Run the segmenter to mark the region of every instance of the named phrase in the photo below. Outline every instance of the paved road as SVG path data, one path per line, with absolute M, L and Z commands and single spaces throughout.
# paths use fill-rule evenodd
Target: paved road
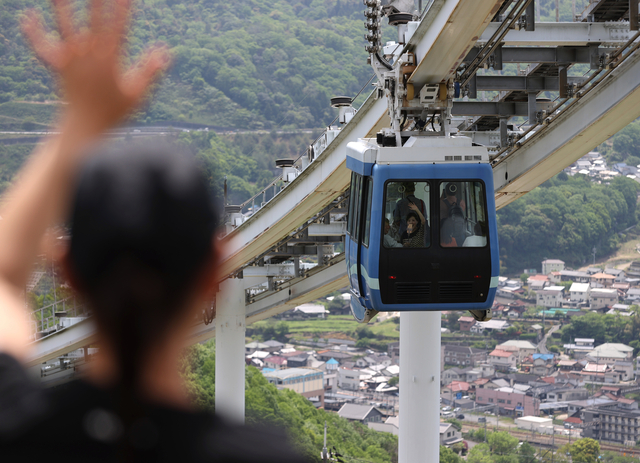
M 554 332 L 560 329 L 560 325 L 553 325 L 545 334 L 545 335 L 542 339 L 538 345 L 538 350 L 539 348 L 540 353 L 545 354 L 549 353 L 546 346 L 547 340 L 550 335 Z

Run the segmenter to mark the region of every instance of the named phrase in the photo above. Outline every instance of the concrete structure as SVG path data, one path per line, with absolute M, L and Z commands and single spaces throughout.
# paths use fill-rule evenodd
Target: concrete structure
M 324 405 L 324 383 L 323 372 L 319 370 L 300 368 L 289 368 L 289 369 L 270 371 L 263 374 L 268 381 L 280 389 L 290 389 L 302 395 L 307 398 L 318 398 L 322 408 Z
M 548 286 L 543 289 L 536 292 L 536 305 L 546 307 L 553 308 L 562 307 L 563 302 L 564 298 L 564 292 L 565 288 L 562 286 Z
M 547 275 L 553 272 L 559 272 L 564 270 L 565 263 L 563 261 L 556 259 L 547 259 L 542 262 L 542 274 Z
M 535 416 L 524 416 L 515 419 L 515 423 L 518 428 L 530 431 L 534 431 L 543 434 L 553 434 L 553 420 L 550 418 L 546 418 Z
M 367 426 L 371 429 L 375 430 L 379 432 L 388 432 L 394 435 L 399 435 L 399 416 L 389 416 L 383 423 L 379 422 L 371 421 L 367 422 Z
M 637 402 L 634 402 L 635 406 L 631 404 L 622 405 L 617 403 L 582 409 L 581 413 L 581 417 L 584 424 L 583 429 L 583 437 L 587 437 L 603 441 L 613 442 L 626 445 L 630 443 L 633 445 L 639 440 L 640 434 L 640 412 L 637 408 Z
M 358 370 L 354 370 L 342 367 L 337 370 L 338 373 L 337 380 L 338 387 L 344 389 L 355 391 L 360 390 L 360 373 Z

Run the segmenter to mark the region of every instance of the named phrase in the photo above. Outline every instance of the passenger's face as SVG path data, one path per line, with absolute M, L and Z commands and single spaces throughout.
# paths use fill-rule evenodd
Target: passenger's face
M 408 229 L 412 230 L 416 227 L 417 223 L 417 222 L 416 218 L 412 216 L 407 221 L 407 223 Z
M 447 200 L 449 203 L 450 204 L 457 204 L 457 199 L 455 195 L 450 195 L 452 196 L 447 196 Z

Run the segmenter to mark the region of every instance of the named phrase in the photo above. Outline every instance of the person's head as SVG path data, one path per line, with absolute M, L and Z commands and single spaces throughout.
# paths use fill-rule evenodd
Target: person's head
M 412 211 L 407 214 L 407 220 L 406 218 L 407 225 L 407 229 L 409 229 L 413 231 L 417 230 L 419 228 L 420 220 L 418 214 Z
M 405 196 L 412 195 L 415 193 L 415 184 L 414 182 L 406 181 L 407 182 L 402 182 L 403 192 Z
M 71 212 L 71 239 L 66 263 L 72 282 L 93 310 L 100 332 L 110 343 L 119 361 L 121 381 L 135 383 L 137 364 L 185 316 L 184 311 L 207 283 L 202 278 L 211 278 L 216 259 L 213 240 L 217 218 L 205 181 L 190 156 L 173 146 L 147 143 L 123 150 L 109 145 L 100 146 L 83 167 L 79 176 Z
M 450 204 L 455 204 L 458 202 L 459 190 L 459 186 L 457 183 L 451 182 L 446 185 L 445 190 L 445 196 L 447 200 Z
M 388 218 L 385 218 L 384 223 L 384 234 L 388 234 L 388 233 L 390 229 L 390 222 Z

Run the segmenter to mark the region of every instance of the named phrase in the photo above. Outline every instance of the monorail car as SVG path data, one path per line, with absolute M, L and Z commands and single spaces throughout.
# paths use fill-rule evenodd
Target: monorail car
M 410 137 L 401 148 L 379 146 L 375 140 L 366 139 L 349 143 L 347 149 L 347 166 L 352 172 L 345 252 L 351 292 L 351 310 L 358 321 L 366 321 L 379 311 L 481 310 L 490 309 L 496 293 L 499 271 L 498 246 L 493 176 L 486 148 L 473 145 L 468 137 Z

